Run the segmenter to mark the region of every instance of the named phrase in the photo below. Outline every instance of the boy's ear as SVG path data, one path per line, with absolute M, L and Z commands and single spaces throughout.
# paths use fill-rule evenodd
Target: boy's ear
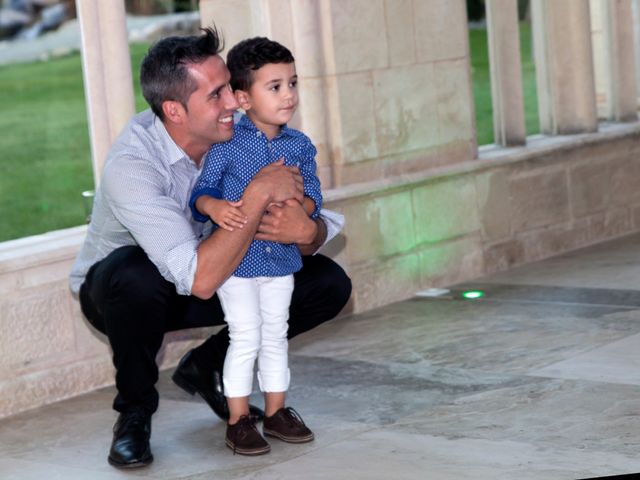
M 240 106 L 245 112 L 249 110 L 251 108 L 251 104 L 249 95 L 246 91 L 240 90 L 236 90 L 235 89 L 234 94 L 236 97 L 236 99 L 240 105 Z
M 180 102 L 169 100 L 162 102 L 162 108 L 165 118 L 175 123 L 181 123 L 183 116 L 184 108 Z

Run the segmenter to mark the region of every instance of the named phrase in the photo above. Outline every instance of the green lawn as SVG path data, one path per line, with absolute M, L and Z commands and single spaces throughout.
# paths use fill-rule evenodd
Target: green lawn
M 82 224 L 86 216 L 81 195 L 82 190 L 93 189 L 93 181 L 80 56 L 75 54 L 49 61 L 0 67 L 0 103 L 2 107 L 0 118 L 0 183 L 0 241 L 6 240 Z M 136 44 L 131 47 L 134 73 L 138 71 L 140 62 L 149 45 Z M 143 109 L 145 104 L 136 85 L 136 104 L 138 109 Z
M 93 188 L 86 110 L 83 93 L 81 64 L 79 53 L 67 57 L 41 62 L 0 67 L 0 100 L 3 107 L 0 117 L 0 188 L 0 241 L 7 240 L 82 224 L 86 216 L 81 195 L 81 191 Z M 492 143 L 493 139 L 486 31 L 472 29 L 470 36 L 473 82 L 479 145 Z M 538 132 L 534 69 L 531 57 L 531 38 L 529 26 L 523 23 L 521 30 L 524 86 L 528 133 Z M 148 48 L 145 43 L 131 45 L 137 111 L 147 108 L 137 82 L 140 61 Z

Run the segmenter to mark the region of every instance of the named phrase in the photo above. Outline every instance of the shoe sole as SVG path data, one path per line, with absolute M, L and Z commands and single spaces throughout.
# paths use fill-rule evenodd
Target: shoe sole
M 315 437 L 313 433 L 305 437 L 290 437 L 271 430 L 265 429 L 263 426 L 263 435 L 266 436 L 277 438 L 284 442 L 297 444 L 300 443 L 307 443 L 313 441 Z
M 149 465 L 153 462 L 154 458 L 151 453 L 148 458 L 144 458 L 139 461 L 131 463 L 123 463 L 117 462 L 110 457 L 108 457 L 108 463 L 113 466 L 120 469 L 135 469 L 145 467 Z
M 270 452 L 271 447 L 268 445 L 262 449 L 250 449 L 252 450 L 246 449 L 236 448 L 230 440 L 225 439 L 225 444 L 226 442 L 227 447 L 234 451 L 234 455 L 235 453 L 247 456 L 256 456 L 265 454 Z

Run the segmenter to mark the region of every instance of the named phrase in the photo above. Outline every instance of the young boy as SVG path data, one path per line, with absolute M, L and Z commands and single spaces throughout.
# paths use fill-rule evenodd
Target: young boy
M 211 219 L 220 227 L 231 231 L 244 225 L 246 218 L 242 212 L 241 196 L 248 183 L 262 167 L 277 161 L 299 169 L 304 182 L 304 199 L 301 205 L 309 216 L 316 217 L 321 207 L 322 199 L 315 161 L 316 150 L 307 136 L 286 126 L 298 106 L 297 78 L 293 56 L 287 48 L 265 38 L 253 38 L 241 42 L 230 50 L 227 57 L 227 65 L 231 74 L 231 85 L 238 101 L 245 114 L 234 127 L 234 136 L 229 142 L 214 145 L 207 154 L 203 171 L 194 188 L 190 202 L 194 218 L 201 221 Z M 223 382 L 230 413 L 226 434 L 226 444 L 236 452 L 245 455 L 257 455 L 269 452 L 270 446 L 258 431 L 249 413 L 249 396 L 252 390 L 254 362 L 258 359 L 258 381 L 265 398 L 264 434 L 292 443 L 310 442 L 315 437 L 294 409 L 285 406 L 285 396 L 290 380 L 287 358 L 287 323 L 293 283 L 293 273 L 301 268 L 301 257 L 297 246 L 254 240 L 236 271 L 217 291 L 229 327 L 230 343 L 223 370 Z

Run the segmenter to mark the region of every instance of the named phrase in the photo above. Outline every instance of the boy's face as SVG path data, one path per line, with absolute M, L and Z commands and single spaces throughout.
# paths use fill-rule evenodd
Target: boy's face
M 248 92 L 238 90 L 236 94 L 241 106 L 256 126 L 271 138 L 277 134 L 281 126 L 289 122 L 296 110 L 298 104 L 297 75 L 294 63 L 275 63 L 265 65 L 253 73 L 253 83 Z

